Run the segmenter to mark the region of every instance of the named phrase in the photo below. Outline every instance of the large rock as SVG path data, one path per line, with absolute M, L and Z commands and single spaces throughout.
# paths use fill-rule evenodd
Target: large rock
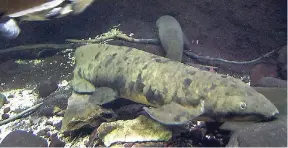
M 286 80 L 282 80 L 277 78 L 271 77 L 264 77 L 260 79 L 256 86 L 265 87 L 276 87 L 283 88 L 287 88 L 287 82 Z
M 251 86 L 254 86 L 258 84 L 260 80 L 264 77 L 277 77 L 278 73 L 277 75 L 277 65 L 261 63 L 262 64 L 257 64 L 251 71 L 250 77 L 251 79 Z
M 286 147 L 287 145 L 287 117 L 285 116 L 280 116 L 278 119 L 270 122 L 265 122 L 252 124 L 245 126 L 241 129 L 233 133 L 228 144 L 226 145 L 229 147 Z
M 92 95 L 88 95 L 80 94 L 72 93 L 72 94 L 68 100 L 68 106 L 65 112 L 64 117 L 62 121 L 62 124 L 61 131 L 64 132 L 74 131 L 84 127 L 89 127 L 91 128 L 99 126 L 102 122 L 115 120 L 116 116 L 116 115 L 113 110 L 107 109 L 105 109 L 98 105 L 98 100 L 92 99 L 95 97 L 89 97 Z
M 16 130 L 8 134 L 3 140 L 0 145 L 0 147 L 48 147 L 48 144 L 46 140 L 45 139 L 28 132 L 20 130 Z
M 105 145 L 105 146 L 109 146 L 112 144 L 119 142 L 136 142 L 157 141 L 168 141 L 172 136 L 172 132 L 167 129 L 166 127 L 155 121 L 143 115 L 139 115 L 136 119 L 123 121 L 125 120 L 120 120 L 113 122 L 106 123 L 102 123 L 97 130 L 98 137 L 102 140 Z

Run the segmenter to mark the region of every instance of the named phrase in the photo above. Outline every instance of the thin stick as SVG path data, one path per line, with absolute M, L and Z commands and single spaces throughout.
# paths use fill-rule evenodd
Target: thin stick
M 43 103 L 38 103 L 40 104 L 37 104 L 29 108 L 14 116 L 9 118 L 2 121 L 0 121 L 0 126 L 8 123 L 20 118 L 24 117 L 24 116 L 32 114 L 35 110 L 39 108 Z

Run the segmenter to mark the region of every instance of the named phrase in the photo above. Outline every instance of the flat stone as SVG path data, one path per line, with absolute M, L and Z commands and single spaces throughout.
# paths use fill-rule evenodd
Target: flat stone
M 228 144 L 227 143 L 227 147 L 286 147 L 287 145 L 287 119 L 286 114 L 285 116 L 281 116 L 276 120 L 268 122 L 254 123 L 256 124 L 249 125 L 233 133 Z
M 287 88 L 287 81 L 285 80 L 280 79 L 272 77 L 264 77 L 260 79 L 256 85 L 256 86 L 263 87 L 274 87 L 283 88 Z
M 46 140 L 45 139 L 31 133 L 24 131 L 20 130 L 16 130 L 8 134 L 3 140 L 0 145 L 0 147 L 48 147 L 48 144 Z
M 166 128 L 166 127 L 155 121 L 143 115 L 139 115 L 136 119 L 130 120 L 119 120 L 114 122 L 102 123 L 97 130 L 98 136 L 103 142 L 105 146 L 109 146 L 116 143 L 121 142 L 133 142 L 164 141 L 168 141 L 172 136 L 172 132 Z

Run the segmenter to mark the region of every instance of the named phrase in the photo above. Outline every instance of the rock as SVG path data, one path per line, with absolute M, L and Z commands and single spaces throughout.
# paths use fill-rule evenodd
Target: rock
M 53 136 L 52 134 L 50 138 L 51 142 L 49 145 L 49 147 L 64 147 L 65 146 L 65 142 L 64 142 L 60 140 L 59 139 L 56 134 L 53 134 Z
M 8 98 L 14 98 L 14 96 L 15 95 L 12 94 L 8 95 L 7 99 Z
M 93 128 L 98 127 L 102 122 L 109 121 L 113 121 L 117 116 L 113 111 L 113 110 L 103 108 L 97 104 L 97 99 L 96 101 L 90 98 L 90 95 L 84 95 L 73 93 L 68 100 L 68 107 L 65 112 L 62 122 L 61 132 L 67 131 L 66 132 L 77 130 L 83 127 L 88 127 Z
M 50 107 L 44 108 L 40 111 L 41 115 L 48 117 L 51 117 L 55 115 L 58 115 L 59 113 L 64 114 L 60 112 L 63 112 L 62 109 L 57 106 L 53 106 L 55 107 Z
M 261 87 L 253 87 L 256 91 L 262 94 L 274 104 L 282 115 L 287 115 L 287 89 L 285 88 L 277 88 Z
M 10 107 L 5 107 L 7 108 L 4 108 L 3 112 L 6 113 L 8 113 L 10 111 Z
M 3 140 L 0 145 L 0 147 L 47 147 L 48 145 L 47 141 L 45 139 L 28 132 L 20 130 L 16 130 L 8 134 Z
M 260 63 L 262 64 L 258 64 L 254 67 L 253 68 L 250 75 L 251 80 L 250 84 L 251 86 L 255 86 L 259 81 L 261 78 L 269 76 L 270 77 L 277 77 L 278 73 L 277 75 L 277 65 L 267 64 Z
M 8 119 L 10 117 L 9 114 L 4 113 L 3 115 L 2 113 L 2 120 Z
M 280 50 L 278 54 L 277 62 L 279 70 L 279 73 L 282 79 L 287 80 L 287 45 L 283 46 Z
M 57 90 L 58 86 L 58 85 L 55 81 L 47 80 L 46 81 L 40 82 L 39 87 L 38 85 L 37 89 L 39 93 L 39 96 L 43 98 L 47 97 L 48 96 L 53 92 Z
M 276 87 L 283 88 L 287 88 L 287 81 L 271 77 L 264 77 L 260 79 L 256 85 L 256 86 L 263 87 Z
M 6 96 L 0 93 L 0 108 L 4 105 L 6 100 L 7 100 Z
M 41 110 L 40 109 L 40 114 L 47 117 L 52 117 L 54 115 L 53 111 L 53 107 L 49 107 L 45 108 Z
M 285 116 L 281 116 L 276 120 L 269 122 L 264 122 L 252 124 L 253 125 L 243 127 L 241 130 L 234 132 L 230 139 L 229 143 L 226 145 L 229 147 L 286 147 L 287 145 L 287 119 L 286 114 Z
M 37 136 L 46 136 L 48 131 L 45 129 L 40 130 L 37 134 Z
M 172 136 L 172 132 L 167 129 L 166 127 L 155 121 L 143 115 L 139 115 L 136 119 L 130 120 L 120 120 L 113 122 L 103 123 L 98 127 L 97 132 L 99 138 L 100 138 L 106 147 L 110 146 L 112 144 L 119 142 L 132 142 L 163 141 L 168 141 Z
M 59 122 L 53 125 L 54 126 L 56 130 L 60 130 L 62 125 L 62 122 Z
M 49 125 L 53 126 L 53 122 L 51 121 L 46 121 L 47 122 L 44 124 Z
M 45 98 L 45 101 L 44 101 L 42 106 L 35 112 L 36 115 L 41 116 L 52 116 L 54 115 L 55 107 L 58 108 L 62 109 L 60 110 L 65 110 L 67 107 L 68 102 L 68 98 L 71 96 L 72 90 L 73 89 L 68 86 L 66 87 L 61 87 L 56 91 Z M 56 113 L 57 115 L 59 114 L 57 113 Z

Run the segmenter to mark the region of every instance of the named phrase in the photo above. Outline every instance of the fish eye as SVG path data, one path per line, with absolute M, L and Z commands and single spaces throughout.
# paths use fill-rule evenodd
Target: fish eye
M 241 102 L 240 105 L 241 110 L 242 109 L 246 109 L 247 105 L 245 102 Z

